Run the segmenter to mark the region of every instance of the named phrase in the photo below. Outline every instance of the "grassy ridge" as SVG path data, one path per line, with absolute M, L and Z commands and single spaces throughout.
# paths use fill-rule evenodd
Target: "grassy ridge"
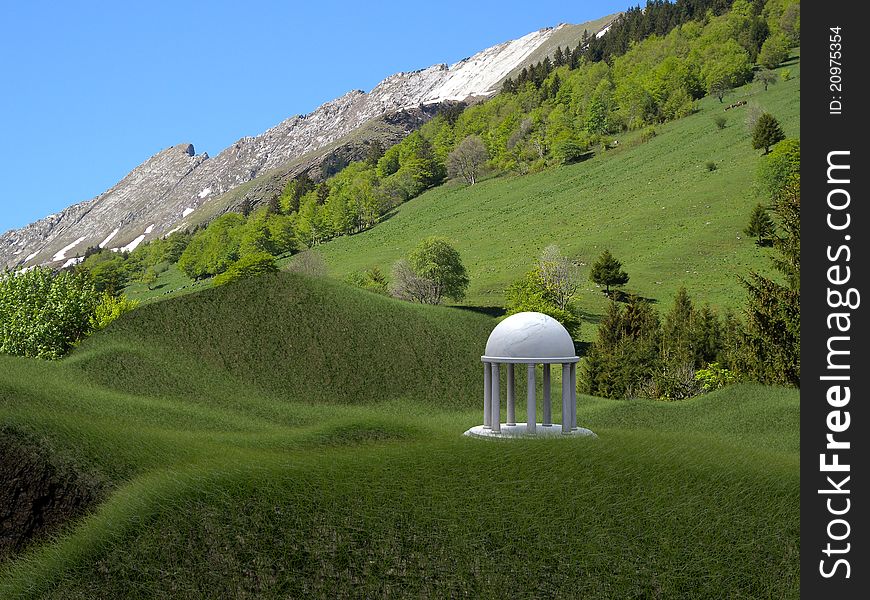
M 697 114 L 656 127 L 657 135 L 647 142 L 635 146 L 637 135 L 622 138 L 620 146 L 583 163 L 551 169 L 531 176 L 494 178 L 471 187 L 441 186 L 401 206 L 393 217 L 364 233 L 331 241 L 318 248 L 337 277 L 377 265 L 386 271 L 424 236 L 438 234 L 454 240 L 472 279 L 467 304 L 500 307 L 506 286 L 525 272 L 547 244 L 556 243 L 570 256 L 586 264 L 582 277 L 588 277 L 588 267 L 605 247 L 623 261 L 631 279 L 627 289 L 667 304 L 680 286 L 685 285 L 695 298 L 721 308 L 741 306 L 744 296 L 736 277 L 753 268 L 766 267 L 764 256 L 742 232 L 758 199 L 752 191 L 760 152 L 751 150 L 751 136 L 745 124 L 747 106 L 723 112 L 723 105 L 711 96 L 700 101 Z M 725 101 L 747 100 L 778 117 L 787 136 L 799 136 L 799 61 L 787 64 L 793 79 L 775 84 L 766 93 L 757 83 L 736 89 Z M 578 302 L 583 313 L 601 315 L 606 303 L 598 289 L 587 283 Z M 719 131 L 712 118 L 725 114 L 727 126 Z M 714 161 L 718 168 L 710 173 L 705 162 Z
M 67 359 L 54 363 L 0 356 L 0 425 L 39 438 L 106 486 L 108 498 L 85 520 L 0 569 L 0 596 L 32 598 L 392 597 L 502 597 L 507 584 L 520 597 L 796 597 L 798 581 L 798 392 L 743 385 L 681 403 L 631 402 L 580 397 L 578 421 L 598 432 L 599 440 L 544 440 L 504 443 L 465 439 L 459 433 L 481 421 L 479 353 L 494 320 L 464 310 L 406 305 L 337 283 L 281 274 L 244 286 L 226 286 L 143 307 L 86 341 Z M 321 358 L 328 347 L 336 359 Z
M 453 240 L 469 272 L 471 283 L 464 305 L 502 307 L 504 289 L 527 270 L 545 247 L 556 242 L 567 255 L 584 265 L 581 275 L 585 281 L 589 267 L 605 247 L 621 260 L 632 278 L 626 290 L 668 305 L 679 287 L 686 286 L 696 301 L 720 308 L 739 309 L 746 297 L 736 278 L 752 269 L 769 270 L 765 250 L 759 250 L 743 232 L 752 209 L 760 200 L 753 187 L 761 153 L 751 149 L 751 136 L 745 120 L 752 105 L 774 114 L 789 137 L 800 136 L 800 59 L 796 55 L 776 71 L 791 70 L 791 79 L 773 84 L 766 92 L 759 83 L 737 88 L 725 98 L 726 104 L 745 99 L 749 105 L 722 112 L 725 105 L 712 96 L 700 100 L 696 114 L 655 127 L 657 135 L 642 144 L 637 130 L 619 137 L 620 145 L 583 162 L 530 175 L 497 177 L 466 187 L 446 183 L 401 206 L 390 217 L 372 229 L 356 235 L 341 237 L 316 247 L 329 265 L 330 275 L 338 278 L 376 266 L 388 273 L 395 261 L 407 254 L 424 237 L 437 234 Z M 138 283 L 127 288 L 131 298 L 148 301 L 200 288 L 174 268 L 162 275 L 153 291 Z M 577 303 L 584 321 L 594 324 L 608 304 L 600 290 L 586 281 Z M 583 327 L 581 339 L 593 340 L 595 327 Z M 712 119 L 724 115 L 728 122 L 720 131 Z M 707 161 L 717 164 L 715 171 L 707 171 Z
M 94 342 L 86 341 L 70 361 L 104 384 L 134 391 L 161 390 L 168 394 L 191 387 L 209 389 L 208 383 L 198 379 L 192 363 L 182 377 L 196 384 L 179 381 L 164 363 L 195 356 L 196 364 L 208 366 L 208 379 L 218 372 L 285 399 L 315 401 L 370 402 L 403 396 L 444 407 L 459 402 L 476 382 L 481 349 L 475 348 L 472 340 L 485 340 L 492 325 L 490 319 L 472 312 L 445 308 L 428 309 L 352 289 L 331 280 L 309 280 L 290 274 L 279 274 L 253 286 L 244 281 L 180 298 L 175 301 L 146 305 Z M 139 349 L 147 349 L 148 356 L 142 356 Z
M 0 598 L 404 597 L 787 598 L 799 596 L 799 396 L 797 391 L 742 384 L 684 402 L 620 401 L 580 396 L 577 420 L 600 438 L 504 442 L 463 439 L 461 432 L 482 420 L 480 354 L 495 320 L 472 311 L 405 304 L 331 281 L 282 274 L 191 293 L 144 305 L 82 343 L 67 359 L 52 363 L 0 355 L 0 431 L 26 433 L 106 489 L 106 500 L 86 518 L 0 567 Z M 727 128 L 717 131 L 711 117 L 723 113 L 717 100 L 705 99 L 698 114 L 658 128 L 658 136 L 635 146 L 631 138 L 590 161 L 521 178 L 499 177 L 468 188 L 441 186 L 408 203 L 372 231 L 327 243 L 320 248 L 336 277 L 376 265 L 387 268 L 426 234 L 453 238 L 472 276 L 469 305 L 500 306 L 502 290 L 551 242 L 587 264 L 606 246 L 627 264 L 632 290 L 664 303 L 684 283 L 697 301 L 736 308 L 743 300 L 734 275 L 764 264 L 763 255 L 740 232 L 756 198 L 749 194 L 759 154 L 750 150 L 743 109 L 729 110 Z M 759 87 L 738 89 L 729 101 L 745 97 L 777 115 L 788 135 L 798 135 L 798 76 L 763 93 Z M 604 310 L 603 296 L 589 285 L 579 301 L 588 322 Z M 186 280 L 170 271 L 165 286 L 142 296 L 155 298 Z M 522 414 L 524 374 L 520 369 L 518 413 Z

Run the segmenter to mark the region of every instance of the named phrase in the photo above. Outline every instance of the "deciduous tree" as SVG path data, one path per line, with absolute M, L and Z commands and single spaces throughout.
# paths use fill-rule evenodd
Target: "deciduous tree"
M 489 156 L 482 139 L 476 135 L 470 135 L 463 140 L 447 157 L 448 176 L 452 178 L 461 177 L 467 184 L 472 185 L 476 183 Z
M 433 236 L 422 240 L 405 261 L 399 261 L 394 268 L 392 293 L 399 298 L 429 304 L 440 304 L 444 297 L 459 301 L 463 299 L 469 282 L 468 276 L 459 254 L 445 239 Z

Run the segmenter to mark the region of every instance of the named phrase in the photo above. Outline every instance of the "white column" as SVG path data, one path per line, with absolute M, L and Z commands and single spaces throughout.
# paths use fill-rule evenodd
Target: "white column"
M 516 425 L 515 416 L 515 388 L 514 363 L 507 363 L 507 418 L 506 425 Z
M 576 405 L 577 401 L 576 390 L 576 373 L 577 363 L 572 363 L 571 366 L 571 424 L 572 430 L 577 430 Z
M 549 363 L 546 363 L 542 365 L 543 367 L 543 416 L 542 425 L 547 427 L 552 425 L 551 404 L 551 372 Z
M 484 361 L 484 424 L 483 422 L 484 428 L 491 428 L 491 368 L 490 363 Z
M 500 376 L 499 363 L 493 362 L 491 366 L 491 411 L 490 422 L 492 431 L 496 432 L 500 432 Z
M 527 433 L 535 433 L 536 429 L 536 364 L 529 364 L 527 372 Z
M 561 416 L 562 422 L 562 434 L 570 433 L 571 427 L 570 402 L 571 393 L 570 390 L 570 363 L 562 363 L 562 412 Z

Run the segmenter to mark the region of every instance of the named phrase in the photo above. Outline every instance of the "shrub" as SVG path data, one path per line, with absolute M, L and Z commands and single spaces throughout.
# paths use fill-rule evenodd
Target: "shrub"
M 728 369 L 723 367 L 717 362 L 709 363 L 706 368 L 700 369 L 695 372 L 695 378 L 701 385 L 706 392 L 721 388 L 735 381 L 737 377 Z
M 136 300 L 129 300 L 126 296 L 122 295 L 116 297 L 106 292 L 104 292 L 90 319 L 91 326 L 95 329 L 102 329 L 122 315 L 135 309 L 140 303 Z
M 578 337 L 580 328 L 580 320 L 570 307 L 560 308 L 552 292 L 546 285 L 540 267 L 536 267 L 509 286 L 505 292 L 506 304 L 506 317 L 521 312 L 538 312 L 548 315 L 561 323 L 573 338 Z
M 322 277 L 326 276 L 328 271 L 326 263 L 320 254 L 314 250 L 306 250 L 296 255 L 285 268 L 284 270 L 305 275 L 311 277 Z
M 640 138 L 642 142 L 646 142 L 655 137 L 657 133 L 654 127 L 648 125 L 642 132 Z
M 726 117 L 723 115 L 717 115 L 714 119 L 714 123 L 716 124 L 717 128 L 721 130 L 725 128 L 727 121 Z
M 786 187 L 787 183 L 793 178 L 798 176 L 800 171 L 800 140 L 795 138 L 787 138 L 775 144 L 768 155 L 762 158 L 758 166 L 757 175 L 758 184 L 765 199 L 775 200 L 777 194 Z
M 278 270 L 274 257 L 267 252 L 256 252 L 244 256 L 223 273 L 216 276 L 213 281 L 213 286 L 221 285 L 237 279 L 259 276 L 264 274 L 277 272 Z
M 706 169 L 710 172 L 714 171 L 718 168 L 716 163 L 713 161 L 707 161 L 705 164 Z
M 95 288 L 93 282 L 86 273 L 61 272 L 55 275 L 50 268 L 38 267 L 25 271 L 6 271 L 0 275 L 0 352 L 22 356 L 54 359 L 62 356 L 93 329 L 92 318 L 103 297 Z
M 345 281 L 350 284 L 373 292 L 382 295 L 389 295 L 387 278 L 377 266 L 362 272 L 355 272 L 348 275 Z

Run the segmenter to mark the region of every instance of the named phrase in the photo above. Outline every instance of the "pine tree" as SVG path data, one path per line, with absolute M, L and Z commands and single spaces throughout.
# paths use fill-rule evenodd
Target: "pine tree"
M 694 344 L 695 311 L 685 287 L 681 287 L 678 291 L 671 309 L 665 316 L 662 328 L 662 355 L 665 360 L 680 364 L 690 364 L 694 366 L 696 354 Z
M 747 318 L 745 339 L 749 360 L 749 374 L 763 383 L 798 386 L 800 382 L 800 180 L 794 177 L 776 197 L 774 210 L 779 218 L 784 235 L 774 239 L 774 247 L 778 256 L 773 259 L 774 266 L 785 278 L 785 285 L 751 271 L 749 277 L 740 279 L 750 295 L 746 310 Z
M 581 384 L 585 393 L 610 398 L 621 398 L 646 395 L 644 389 L 655 373 L 659 371 L 660 361 L 658 350 L 660 333 L 660 327 L 657 314 L 648 303 L 632 295 L 624 308 L 615 302 L 611 302 L 606 315 L 600 322 L 597 337 L 589 351 L 581 375 Z
M 549 89 L 549 95 L 555 98 L 560 90 L 562 83 L 561 79 L 557 71 L 553 76 Z
M 279 195 L 275 195 L 269 198 L 267 205 L 267 214 L 281 214 L 280 199 Z
M 561 46 L 558 46 L 554 55 L 553 62 L 554 66 L 559 67 L 565 64 L 565 57 L 561 48 Z
M 605 295 L 610 296 L 610 286 L 621 286 L 626 284 L 629 280 L 629 276 L 626 272 L 622 270 L 622 263 L 610 254 L 609 250 L 605 249 L 591 269 L 590 274 L 590 280 L 594 283 L 605 286 Z
M 251 213 L 252 207 L 250 199 L 246 197 L 242 202 L 240 209 L 241 214 L 246 217 Z
M 762 204 L 759 204 L 753 209 L 748 226 L 744 230 L 745 234 L 756 238 L 756 245 L 761 246 L 770 246 L 775 230 L 775 226 L 766 209 Z
M 777 119 L 770 114 L 765 112 L 758 119 L 753 129 L 752 140 L 752 147 L 755 149 L 764 149 L 764 155 L 768 154 L 771 146 L 786 138 Z

